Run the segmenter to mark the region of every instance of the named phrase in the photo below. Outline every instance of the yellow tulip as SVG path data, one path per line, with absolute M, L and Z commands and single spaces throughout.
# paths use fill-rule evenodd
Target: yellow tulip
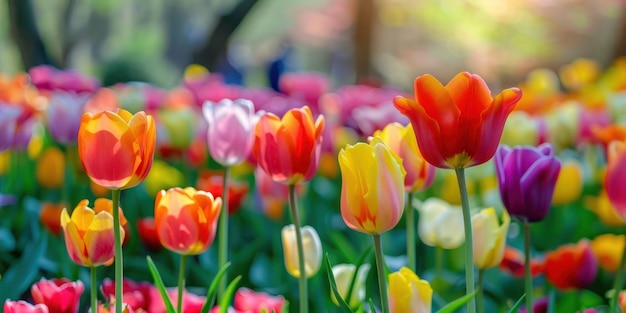
M 40 185 L 47 188 L 60 188 L 63 184 L 65 172 L 65 155 L 58 147 L 49 147 L 40 156 L 36 165 L 36 178 Z
M 389 276 L 389 302 L 391 312 L 416 313 L 431 313 L 431 308 L 433 290 L 428 282 L 419 278 L 416 274 L 406 267 L 402 267 L 398 272 L 391 273 Z
M 553 205 L 565 205 L 573 202 L 579 198 L 583 189 L 583 170 L 581 164 L 574 160 L 569 160 L 562 163 L 557 182 L 555 188 L 552 201 Z
M 498 218 L 493 208 L 483 209 L 472 217 L 473 249 L 474 255 L 474 263 L 477 268 L 482 269 L 487 269 L 499 265 L 504 255 L 504 251 L 506 244 L 506 239 L 507 233 L 510 223 L 510 217 L 506 210 L 502 210 L 502 223 L 498 223 Z
M 611 227 L 616 226 L 621 226 L 626 225 L 625 221 L 621 217 L 617 212 L 609 200 L 606 190 L 603 189 L 599 195 L 595 197 L 593 196 L 587 196 L 584 201 L 585 207 L 595 213 L 603 224 Z
M 153 161 L 151 170 L 144 181 L 144 185 L 149 195 L 156 195 L 160 190 L 167 189 L 179 186 L 184 185 L 185 181 L 184 176 L 180 171 L 166 162 L 157 159 Z
M 617 271 L 621 258 L 622 252 L 626 243 L 626 236 L 622 235 L 608 234 L 604 234 L 596 237 L 590 243 L 593 253 L 596 257 L 600 266 L 605 270 L 611 272 Z
M 338 292 L 343 299 L 347 299 L 347 294 L 352 280 L 356 270 L 356 266 L 352 264 L 339 264 L 332 267 L 332 272 L 336 282 Z M 355 279 L 354 285 L 350 299 L 350 303 L 347 304 L 353 308 L 364 301 L 366 293 L 365 284 L 370 267 L 370 264 L 364 264 L 359 267 L 357 275 Z M 331 300 L 338 306 L 338 301 L 331 291 Z
M 438 188 L 439 192 L 438 197 L 439 197 L 448 203 L 454 205 L 461 205 L 460 193 L 457 179 L 456 175 L 454 171 L 438 171 L 443 174 L 442 180 L 442 184 L 440 188 Z M 468 175 L 466 176 L 467 186 L 467 190 L 469 195 L 475 195 L 475 183 L 470 176 L 471 169 L 466 171 Z
M 418 229 L 418 233 L 421 240 L 427 245 L 434 247 L 440 247 L 446 249 L 453 249 L 457 248 L 463 244 L 465 239 L 464 234 L 463 218 L 461 208 L 457 206 L 452 206 L 439 198 L 430 198 L 420 205 L 418 205 L 418 210 L 420 215 Z
M 311 277 L 317 273 L 321 265 L 323 252 L 320 238 L 314 228 L 310 226 L 303 226 L 301 229 L 303 248 L 305 262 L 305 273 L 307 277 Z M 281 233 L 282 238 L 285 266 L 288 273 L 296 278 L 300 278 L 299 261 L 296 240 L 295 224 L 284 226 Z
M 369 144 L 359 143 L 353 146 L 349 145 L 339 152 L 339 161 L 342 177 L 341 204 L 341 211 L 342 217 L 347 226 L 357 231 L 369 234 L 381 234 L 395 227 L 399 221 L 403 213 L 405 197 L 404 180 L 406 172 L 402 166 L 402 160 L 391 150 L 385 145 L 379 137 L 373 137 Z
M 501 140 L 501 144 L 505 144 L 510 146 L 523 145 L 536 146 L 539 141 L 539 122 L 526 112 L 524 111 L 513 111 L 509 116 L 505 124 Z

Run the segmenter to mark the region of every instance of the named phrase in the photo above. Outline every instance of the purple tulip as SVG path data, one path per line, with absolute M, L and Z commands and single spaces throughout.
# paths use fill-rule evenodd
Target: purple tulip
M 19 107 L 10 105 L 0 102 L 0 151 L 3 151 L 11 147 L 14 140 L 15 133 L 16 129 L 17 120 L 21 114 L 21 110 Z
M 216 162 L 224 166 L 232 166 L 243 162 L 249 157 L 254 141 L 254 130 L 259 114 L 255 114 L 253 103 L 250 100 L 240 99 L 233 101 L 228 99 L 224 99 L 217 103 L 206 101 L 203 106 L 203 112 L 208 124 L 208 136 L 207 134 L 209 152 Z
M 51 135 L 58 143 L 65 144 L 72 144 L 77 142 L 78 132 L 80 125 L 81 117 L 84 111 L 85 106 L 91 95 L 85 93 L 79 94 L 72 92 L 59 91 L 54 92 L 50 98 L 48 110 L 48 127 Z
M 543 144 L 537 147 L 520 147 L 510 148 L 504 145 L 500 146 L 495 155 L 495 165 L 502 202 L 510 215 L 524 222 L 534 222 L 542 220 L 547 214 L 550 208 L 554 190 L 561 166 L 560 162 L 554 155 L 553 150 L 550 144 Z

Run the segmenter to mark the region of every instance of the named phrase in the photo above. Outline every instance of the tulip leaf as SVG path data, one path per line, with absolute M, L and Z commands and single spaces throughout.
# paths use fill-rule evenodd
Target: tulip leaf
M 524 301 L 526 294 L 523 294 L 513 306 L 508 312 L 509 313 L 513 313 L 518 312 L 519 307 L 521 306 Z
M 340 294 L 338 290 L 334 276 L 332 272 L 332 266 L 331 264 L 327 253 L 325 257 L 325 262 L 326 264 L 328 277 L 331 289 L 340 307 L 344 312 L 349 313 L 354 313 L 354 312 L 345 301 Z M 356 271 L 355 274 L 356 276 Z
M 353 275 L 351 279 L 350 283 L 346 297 L 345 302 L 349 304 L 351 301 L 351 299 L 356 280 L 358 276 L 359 270 L 364 263 L 366 259 L 370 254 L 373 247 L 374 246 L 370 246 L 366 251 L 365 250 L 361 256 L 360 256 L 358 261 Z
M 210 286 L 208 290 L 206 298 L 201 310 L 201 313 L 208 313 L 215 299 L 217 287 L 230 266 L 232 263 L 228 262 L 220 269 L 212 281 Z
M 234 294 L 238 284 L 242 277 L 241 276 L 237 276 L 227 287 L 224 294 L 221 298 L 220 301 L 220 313 L 228 313 L 228 310 L 230 302 Z
M 177 313 L 168 295 L 161 277 L 157 269 L 150 256 L 146 256 L 147 262 L 154 281 L 160 293 L 166 308 L 166 313 Z
M 475 290 L 475 291 L 471 293 L 457 299 L 449 303 L 437 312 L 438 313 L 450 313 L 454 312 L 459 309 L 463 306 L 474 297 L 476 296 L 478 289 Z
M 7 299 L 18 299 L 31 285 L 37 277 L 40 267 L 38 263 L 45 252 L 48 245 L 47 235 L 43 234 L 36 239 L 36 243 L 26 248 L 23 255 L 13 263 L 9 269 L 2 275 L 2 279 L 0 281 L 0 300 L 2 303 Z
M 371 312 L 377 312 L 377 311 L 373 302 L 372 298 L 369 298 L 370 313 Z

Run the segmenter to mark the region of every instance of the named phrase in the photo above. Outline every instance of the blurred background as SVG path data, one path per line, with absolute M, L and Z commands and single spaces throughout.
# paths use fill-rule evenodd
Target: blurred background
M 359 82 L 379 82 L 410 90 L 414 77 L 429 72 L 444 82 L 463 69 L 479 74 L 496 90 L 522 81 L 530 70 L 540 67 L 555 69 L 580 57 L 594 59 L 606 68 L 617 56 L 626 55 L 626 35 L 625 2 L 621 0 L 518 0 L 503 1 L 483 0 L 440 1 L 436 0 L 252 0 L 7 0 L 0 3 L 0 73 L 11 74 L 42 64 L 49 64 L 59 68 L 76 70 L 100 78 L 104 86 L 127 81 L 144 81 L 163 88 L 173 87 L 179 82 L 187 65 L 195 63 L 205 66 L 212 72 L 223 72 L 227 82 L 249 86 L 267 86 L 273 71 L 316 71 L 329 75 L 334 86 Z

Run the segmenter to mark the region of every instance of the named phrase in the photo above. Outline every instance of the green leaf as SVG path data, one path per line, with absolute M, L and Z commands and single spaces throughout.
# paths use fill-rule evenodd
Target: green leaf
M 166 308 L 166 313 L 177 313 L 168 295 L 161 277 L 157 269 L 150 256 L 146 256 L 147 262 L 154 281 L 160 293 Z
M 48 235 L 40 235 L 35 244 L 29 246 L 24 250 L 24 254 L 12 264 L 10 268 L 4 273 L 0 282 L 0 302 L 4 303 L 5 299 L 18 299 L 31 285 L 35 280 L 39 272 L 39 261 L 45 252 L 47 247 Z
M 519 307 L 521 306 L 524 301 L 526 294 L 523 294 L 514 305 L 508 312 L 509 313 L 513 313 L 518 312 Z
M 369 298 L 369 303 L 370 309 L 372 313 L 377 312 L 377 311 L 373 302 L 372 298 Z
M 476 296 L 478 289 L 475 290 L 475 291 L 470 294 L 468 294 L 449 303 L 444 307 L 438 311 L 436 312 L 439 313 L 450 313 L 454 312 L 459 309 L 463 306 L 474 297 Z
M 208 290 L 206 298 L 201 310 L 201 313 L 208 313 L 215 299 L 216 295 L 216 291 L 220 281 L 222 280 L 224 276 L 231 264 L 232 263 L 228 262 L 218 271 L 216 275 L 212 281 L 210 286 Z
M 237 276 L 227 287 L 224 294 L 220 300 L 220 313 L 227 313 L 228 311 L 229 305 L 232 298 L 236 290 L 238 282 L 240 281 L 242 277 L 241 276 Z
M 354 313 L 354 312 L 345 301 L 341 296 L 337 288 L 333 273 L 332 272 L 332 266 L 329 259 L 328 254 L 329 253 L 326 253 L 325 260 L 327 271 L 329 282 L 333 293 L 338 302 L 340 307 L 344 312 L 349 313 Z
M 371 251 L 373 248 L 373 246 L 370 246 L 359 258 L 358 262 L 357 262 L 355 270 L 350 282 L 350 283 L 346 297 L 345 302 L 349 304 L 351 300 L 351 298 L 356 280 L 357 279 L 359 270 L 364 263 L 366 258 L 370 255 Z

